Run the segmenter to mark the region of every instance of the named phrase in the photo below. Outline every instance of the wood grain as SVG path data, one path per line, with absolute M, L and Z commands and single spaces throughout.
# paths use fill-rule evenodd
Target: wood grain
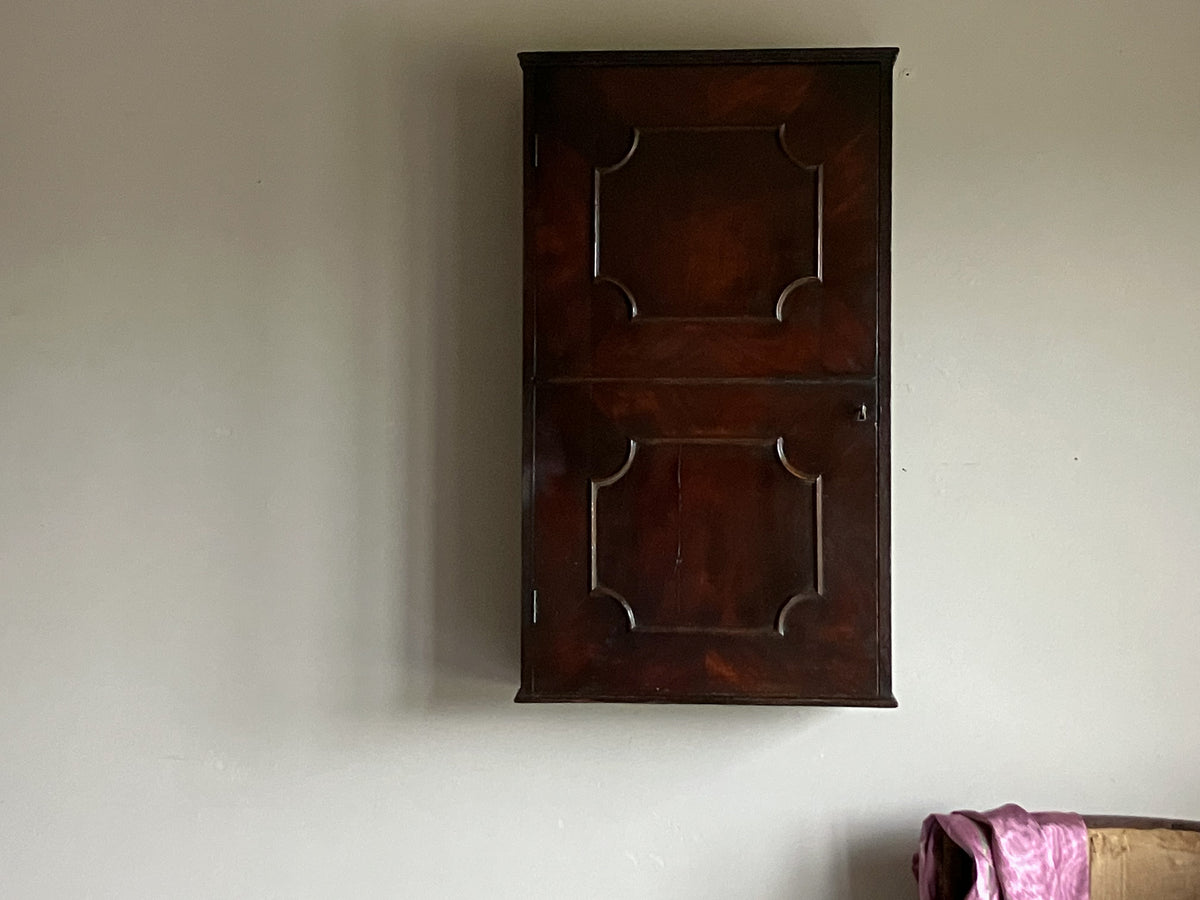
M 525 452 L 522 701 L 546 700 L 893 705 L 890 669 L 888 455 L 890 104 L 893 49 L 525 55 Z

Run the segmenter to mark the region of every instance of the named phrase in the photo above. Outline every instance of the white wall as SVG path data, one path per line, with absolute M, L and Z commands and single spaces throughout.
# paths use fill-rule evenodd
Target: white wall
M 246 3 L 8 0 L 0 17 L 0 896 L 15 898 L 913 898 L 906 861 L 926 811 L 999 804 L 1200 817 L 1199 585 L 1200 419 L 1200 3 L 1053 0 L 540 2 L 253 0 Z M 519 551 L 519 49 L 863 45 L 896 43 L 894 309 L 895 711 L 516 706 Z

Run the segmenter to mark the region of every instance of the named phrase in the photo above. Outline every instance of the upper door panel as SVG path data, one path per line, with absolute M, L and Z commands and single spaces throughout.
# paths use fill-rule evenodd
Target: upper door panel
M 537 378 L 690 378 L 874 376 L 876 353 L 880 199 L 881 83 L 891 69 L 870 63 L 823 64 L 542 68 L 532 74 L 537 165 L 533 172 L 531 245 Z

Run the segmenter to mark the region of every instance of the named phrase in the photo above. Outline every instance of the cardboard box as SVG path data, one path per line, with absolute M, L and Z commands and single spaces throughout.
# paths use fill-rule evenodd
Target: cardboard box
M 1200 832 L 1181 830 L 1125 828 L 1089 828 L 1089 851 L 1091 874 L 1091 900 L 1198 900 L 1200 896 Z

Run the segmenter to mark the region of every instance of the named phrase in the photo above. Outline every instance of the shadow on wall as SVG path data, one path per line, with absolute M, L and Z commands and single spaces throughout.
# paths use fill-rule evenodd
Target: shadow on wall
M 357 589 L 355 614 L 345 637 L 354 715 L 389 715 L 403 709 L 490 705 L 515 692 L 519 669 L 521 314 L 520 76 L 513 53 L 408 45 L 375 21 L 349 23 L 340 38 L 339 62 L 355 103 L 346 123 L 358 193 L 352 202 L 359 290 L 354 298 L 357 402 Z
M 432 156 L 453 166 L 442 175 L 446 205 L 441 211 L 441 243 L 435 258 L 443 283 L 433 296 L 432 368 L 435 386 L 433 470 L 433 581 L 427 621 L 411 621 L 416 632 L 432 627 L 432 700 L 437 706 L 471 700 L 474 684 L 495 682 L 515 694 L 519 662 L 521 455 L 521 294 L 520 84 L 513 59 L 501 59 L 497 65 L 458 63 L 437 68 L 432 81 L 442 93 L 437 102 L 448 119 L 446 145 L 432 148 Z
M 808 900 L 814 896 L 814 880 L 827 886 L 818 896 L 832 900 L 918 900 L 918 888 L 912 873 L 912 856 L 917 844 L 918 829 L 887 827 L 861 819 L 833 818 L 827 824 L 834 846 L 808 849 L 798 842 L 789 856 L 791 864 L 782 884 L 769 894 L 778 900 Z
M 863 833 L 850 843 L 848 858 L 848 889 L 841 900 L 916 900 L 918 893 L 911 867 L 913 853 L 917 845 L 917 831 L 906 831 Z

